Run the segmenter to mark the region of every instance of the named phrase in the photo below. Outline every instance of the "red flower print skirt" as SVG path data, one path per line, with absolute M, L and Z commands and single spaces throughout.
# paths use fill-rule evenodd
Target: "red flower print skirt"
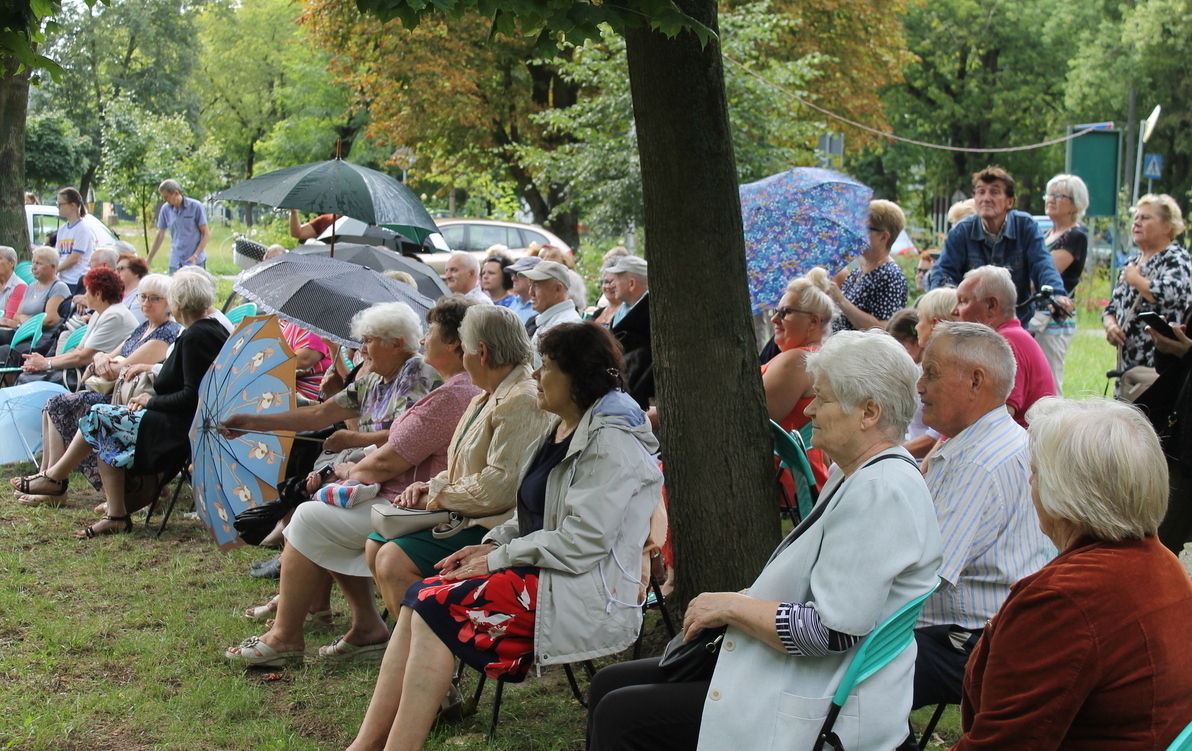
M 444 583 L 439 577 L 431 577 L 410 586 L 402 604 L 416 611 L 443 642 L 468 665 L 482 671 L 490 678 L 518 682 L 524 679 L 533 661 L 533 637 L 540 571 L 535 567 L 516 567 L 497 571 L 486 576 Z

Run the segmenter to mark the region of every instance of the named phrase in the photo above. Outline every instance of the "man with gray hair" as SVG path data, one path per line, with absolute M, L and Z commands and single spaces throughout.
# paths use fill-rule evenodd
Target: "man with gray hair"
M 634 256 L 623 256 L 604 271 L 613 276 L 613 295 L 622 304 L 614 316 L 611 331 L 621 344 L 624 351 L 626 391 L 645 410 L 649 409 L 650 401 L 655 395 L 655 387 L 651 343 L 649 301 L 648 265 L 644 259 Z
M 1026 428 L 1025 414 L 1038 399 L 1058 394 L 1053 373 L 1044 353 L 1036 341 L 1024 328 L 1015 314 L 1016 290 L 1009 271 L 1003 267 L 983 266 L 967 272 L 957 291 L 957 303 L 952 312 L 953 317 L 961 321 L 984 324 L 994 329 L 1003 336 L 1013 352 L 1017 368 L 1013 388 L 1006 400 L 1006 405 L 1012 418 Z
M 444 273 L 446 283 L 450 291 L 482 304 L 491 304 L 491 300 L 479 286 L 479 279 L 480 265 L 476 258 L 465 252 L 458 251 L 451 253 L 446 263 Z
M 581 319 L 569 292 L 571 280 L 566 266 L 556 262 L 542 260 L 533 268 L 517 273 L 530 282 L 530 296 L 533 308 L 538 314 L 533 320 L 534 328 L 531 338 L 533 349 L 533 365 L 536 370 L 541 363 L 538 347 L 538 343 L 543 333 L 551 327 L 563 323 L 579 322 Z
M 211 237 L 204 208 L 198 200 L 184 196 L 180 185 L 176 180 L 168 179 L 160 184 L 159 191 L 164 203 L 158 214 L 157 226 L 158 230 L 147 259 L 150 264 L 162 244 L 167 228 L 171 236 L 169 273 L 173 274 L 179 268 L 189 265 L 205 267 L 206 257 L 205 248 Z
M 959 322 L 939 322 L 924 352 L 918 390 L 923 406 L 923 422 L 949 438 L 928 462 L 925 479 L 933 498 L 944 546 L 940 588 L 927 599 L 918 624 L 914 707 L 959 702 L 966 661 L 987 622 L 998 610 L 1014 582 L 1040 569 L 1056 552 L 1039 527 L 1031 499 L 1028 433 L 1011 418 L 1005 403 L 1015 381 L 1015 358 L 1005 339 L 987 325 Z

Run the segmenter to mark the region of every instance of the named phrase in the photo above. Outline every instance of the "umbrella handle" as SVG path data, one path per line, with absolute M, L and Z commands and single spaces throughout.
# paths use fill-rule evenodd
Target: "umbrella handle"
M 277 435 L 276 431 L 263 431 L 240 428 L 236 428 L 236 433 L 246 433 L 266 435 Z M 296 440 L 302 440 L 319 443 L 322 443 L 327 439 L 323 438 L 317 438 L 306 436 L 295 435 L 291 436 Z M 217 426 L 218 429 L 223 426 Z

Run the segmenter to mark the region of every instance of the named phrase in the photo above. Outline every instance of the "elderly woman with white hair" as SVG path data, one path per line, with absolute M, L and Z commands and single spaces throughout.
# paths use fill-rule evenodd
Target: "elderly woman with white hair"
M 43 463 L 51 466 L 61 457 L 77 429 L 80 421 L 95 404 L 110 403 L 112 390 L 122 382 L 130 379 L 131 367 L 140 364 L 151 366 L 162 362 L 182 331 L 182 326 L 171 319 L 168 300 L 171 278 L 160 274 L 148 274 L 140 280 L 140 305 L 148 318 L 111 352 L 96 352 L 88 372 L 107 381 L 107 392 L 85 389 L 75 393 L 58 395 L 49 399 L 43 408 L 42 427 Z M 79 470 L 96 489 L 103 488 L 94 453 L 81 462 Z M 46 501 L 46 497 L 31 495 L 18 498 L 21 502 L 32 505 Z M 18 481 L 12 480 L 15 488 Z
M 1140 252 L 1128 259 L 1102 317 L 1107 340 L 1119 349 L 1119 364 L 1123 369 L 1135 367 L 1154 368 L 1154 345 L 1138 313 L 1154 312 L 1170 321 L 1181 321 L 1189 300 L 1189 291 L 1192 280 L 1192 257 L 1174 240 L 1186 229 L 1180 208 L 1171 196 L 1164 194 L 1147 194 L 1137 201 L 1132 226 L 1133 241 Z
M 1029 413 L 1033 500 L 1042 530 L 1062 552 L 1039 571 L 1019 581 L 988 625 L 967 664 L 962 707 L 962 737 L 953 750 L 1028 748 L 1166 749 L 1189 722 L 1188 701 L 1192 694 L 1192 652 L 1188 640 L 1188 625 L 1192 620 L 1192 584 L 1179 561 L 1155 536 L 1168 499 L 1168 470 L 1159 439 L 1145 417 L 1132 406 L 1106 400 L 1065 401 L 1053 398 L 1040 401 Z
M 1075 298 L 1075 290 L 1081 279 L 1087 255 L 1088 237 L 1087 229 L 1081 224 L 1089 204 L 1088 189 L 1083 180 L 1075 175 L 1061 174 L 1048 180 L 1045 196 L 1045 212 L 1054 224 L 1045 237 L 1045 244 L 1064 283 L 1069 298 Z M 1074 313 L 1056 320 L 1051 310 L 1036 310 L 1028 328 L 1035 337 L 1047 358 L 1056 381 L 1057 390 L 1062 392 L 1062 382 L 1066 350 L 1075 334 L 1076 326 Z
M 808 358 L 808 368 L 815 380 L 815 400 L 806 408 L 813 425 L 813 442 L 837 464 L 813 512 L 786 537 L 753 584 L 743 592 L 704 593 L 690 602 L 684 621 L 685 639 L 692 639 L 703 628 L 727 627 L 711 680 L 668 683 L 656 659 L 623 663 L 604 669 L 594 677 L 589 699 L 589 749 L 602 751 L 634 747 L 685 750 L 813 748 L 837 685 L 857 646 L 875 627 L 913 599 L 934 589 L 943 550 L 931 496 L 913 458 L 899 444 L 916 407 L 917 367 L 901 345 L 882 331 L 837 333 Z M 913 688 L 914 650 L 908 649 L 852 691 L 833 728 L 849 749 L 894 749 L 907 738 Z
M 53 248 L 43 246 L 33 249 L 31 272 L 36 280 L 27 286 L 18 308 L 13 316 L 0 319 L 0 359 L 0 364 L 7 364 L 8 347 L 18 327 L 33 316 L 44 313 L 43 329 L 49 329 L 58 325 L 60 321 L 59 308 L 64 300 L 71 298 L 71 291 L 68 285 L 60 280 L 57 273 L 59 256 Z M 21 352 L 27 352 L 30 348 L 27 343 L 22 345 Z
M 79 429 L 59 460 L 45 466 L 42 472 L 17 481 L 19 491 L 37 495 L 65 496 L 68 476 L 85 458 L 95 452 L 106 499 L 107 514 L 100 522 L 77 533 L 80 538 L 132 531 L 132 522 L 124 502 L 125 471 L 137 476 L 155 474 L 178 466 L 181 457 L 190 456 L 189 430 L 199 403 L 199 385 L 229 336 L 225 328 L 206 314 L 216 294 L 213 286 L 205 278 L 193 274 L 174 277 L 170 285 L 167 299 L 174 316 L 185 328 L 163 364 L 155 384 L 155 395 L 135 395 L 126 406 L 97 404 L 79 421 Z

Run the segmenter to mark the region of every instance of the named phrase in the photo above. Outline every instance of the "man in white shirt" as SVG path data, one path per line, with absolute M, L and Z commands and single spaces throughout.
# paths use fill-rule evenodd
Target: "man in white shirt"
M 944 583 L 925 603 L 916 631 L 917 648 L 914 707 L 959 702 L 965 664 L 987 621 L 997 612 L 1013 584 L 1043 567 L 1057 552 L 1041 531 L 1031 498 L 1027 432 L 1011 417 L 1005 403 L 1015 382 L 1015 356 L 1003 337 L 987 325 L 962 322 L 939 322 L 924 353 L 918 389 L 923 405 L 923 422 L 949 438 L 929 461 L 925 477 L 933 499 L 945 548 L 939 575 Z
M 570 279 L 566 265 L 551 261 L 541 261 L 534 268 L 519 272 L 519 276 L 530 280 L 530 298 L 534 309 L 538 314 L 534 320 L 535 327 L 532 337 L 535 370 L 541 363 L 538 348 L 538 343 L 543 332 L 560 323 L 578 322 L 582 320 L 578 313 L 569 293 Z
M 450 291 L 483 304 L 491 304 L 491 300 L 479 286 L 479 262 L 470 254 L 463 252 L 453 252 L 448 259 L 445 268 L 445 281 Z

